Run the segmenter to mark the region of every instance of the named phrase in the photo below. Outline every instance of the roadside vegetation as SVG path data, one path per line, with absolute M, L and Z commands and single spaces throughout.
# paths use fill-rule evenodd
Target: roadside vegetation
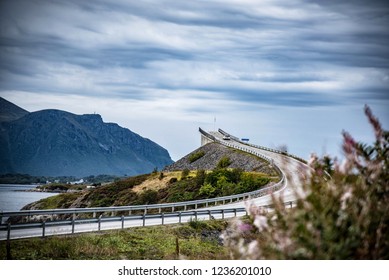
M 345 159 L 340 165 L 337 160 L 327 156 L 320 158 L 314 154 L 309 162 L 312 169 L 309 173 L 305 174 L 305 185 L 295 193 L 298 198 L 296 207 L 291 210 L 285 208 L 281 201 L 274 197 L 275 211 L 268 213 L 263 209 L 253 206 L 248 209 L 250 217 L 243 220 L 238 220 L 230 224 L 229 228 L 223 234 L 225 243 L 233 257 L 239 259 L 389 259 L 389 135 L 389 131 L 384 131 L 378 120 L 366 105 L 365 113 L 374 130 L 375 142 L 369 145 L 355 141 L 348 132 L 343 132 L 343 148 Z
M 35 209 L 65 208 L 74 207 L 102 207 L 126 205 L 136 205 L 177 202 L 218 197 L 248 192 L 259 189 L 272 181 L 278 181 L 279 177 L 270 177 L 266 174 L 255 172 L 245 172 L 239 169 L 218 168 L 212 171 L 199 170 L 195 171 L 191 171 L 186 169 L 180 172 L 154 172 L 150 174 L 141 175 L 119 180 L 110 184 L 99 186 L 94 189 L 84 190 L 80 192 L 59 194 L 33 203 Z M 221 166 L 225 166 L 226 159 L 221 159 Z
M 130 229 L 97 233 L 84 234 L 69 236 L 60 236 L 11 241 L 11 258 L 21 260 L 48 260 L 52 259 L 57 260 L 110 260 L 108 259 L 153 260 L 196 259 L 229 259 L 228 250 L 223 245 L 220 236 L 221 232 L 227 227 L 227 221 L 203 221 L 193 220 L 187 224 L 132 228 Z M 6 259 L 6 241 L 0 241 L 0 259 Z

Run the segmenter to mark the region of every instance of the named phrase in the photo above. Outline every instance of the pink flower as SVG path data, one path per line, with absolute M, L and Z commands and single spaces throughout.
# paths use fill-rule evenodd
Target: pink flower
M 245 223 L 242 223 L 238 225 L 239 232 L 240 230 L 243 233 L 251 231 L 253 227 L 249 224 Z

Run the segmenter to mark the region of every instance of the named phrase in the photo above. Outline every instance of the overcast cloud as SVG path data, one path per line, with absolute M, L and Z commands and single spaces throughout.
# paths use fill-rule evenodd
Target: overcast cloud
M 216 126 L 263 145 L 274 146 L 286 144 L 291 152 L 306 158 L 310 152 L 340 154 L 340 133 L 342 129 L 349 130 L 358 140 L 371 141 L 372 134 L 362 113 L 364 104 L 369 104 L 387 129 L 389 122 L 389 9 L 387 1 L 233 0 L 194 1 L 152 0 L 141 1 L 1 0 L 0 5 L 0 95 L 30 111 L 51 108 L 57 108 L 80 114 L 95 112 L 100 113 L 105 121 L 115 122 L 155 141 L 167 148 L 175 161 L 199 146 L 198 125 L 212 131 L 216 119 Z

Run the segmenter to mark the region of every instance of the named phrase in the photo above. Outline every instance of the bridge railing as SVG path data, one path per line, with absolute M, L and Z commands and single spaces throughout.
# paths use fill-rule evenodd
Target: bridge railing
M 104 229 L 103 225 L 109 222 L 118 222 L 121 224 L 114 226 L 111 225 L 109 229 L 125 228 L 125 222 L 130 221 L 137 221 L 141 222 L 137 226 L 146 226 L 148 220 L 154 219 L 158 219 L 160 225 L 164 225 L 167 218 L 173 218 L 177 219 L 172 223 L 184 223 L 193 220 L 203 219 L 205 220 L 230 218 L 235 217 L 239 214 L 247 214 L 247 209 L 243 207 L 237 208 L 201 210 L 182 211 L 169 213 L 148 214 L 108 217 L 102 217 L 86 219 L 59 220 L 57 221 L 46 221 L 33 223 L 11 224 L 11 223 L 0 225 L 0 233 L 5 232 L 0 236 L 0 240 L 8 240 L 13 239 L 12 231 L 24 229 L 41 229 L 40 233 L 36 233 L 28 237 L 44 237 L 49 235 L 66 234 L 72 234 L 77 233 L 76 225 L 79 227 L 78 232 L 83 231 L 99 231 Z M 96 228 L 84 230 L 80 229 L 80 225 L 95 224 Z M 57 227 L 62 225 L 62 228 L 50 233 L 48 229 L 53 227 Z M 286 207 L 293 208 L 293 201 L 283 203 Z M 267 209 L 272 208 L 273 204 L 264 206 L 262 208 Z
M 302 158 L 292 154 L 288 153 L 287 152 L 269 148 L 262 146 L 249 143 L 242 141 L 237 137 L 233 136 L 230 134 L 221 129 L 217 130 L 223 135 L 227 135 L 229 136 L 236 141 L 242 144 L 256 148 L 267 151 L 271 152 L 288 156 L 302 162 L 306 164 L 307 162 L 306 160 Z

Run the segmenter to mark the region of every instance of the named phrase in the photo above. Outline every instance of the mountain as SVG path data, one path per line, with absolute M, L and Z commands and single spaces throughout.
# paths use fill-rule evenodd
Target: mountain
M 20 118 L 29 113 L 29 112 L 8 101 L 1 97 L 0 98 L 0 122 L 6 122 L 15 120 Z
M 147 173 L 156 168 L 160 169 L 173 162 L 167 150 L 152 141 L 114 123 L 104 123 L 101 116 L 97 114 L 76 115 L 68 112 L 57 110 L 43 110 L 27 114 L 15 120 L 0 123 L 0 174 L 11 173 L 25 173 L 40 176 L 73 176 L 82 177 L 90 175 L 106 174 L 111 175 L 133 175 Z

